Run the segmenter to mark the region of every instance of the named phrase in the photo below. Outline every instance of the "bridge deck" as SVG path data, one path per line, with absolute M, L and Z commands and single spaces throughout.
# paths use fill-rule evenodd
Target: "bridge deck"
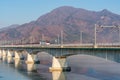
M 35 44 L 28 44 L 26 45 L 0 45 L 1 48 L 94 48 L 94 45 L 92 44 L 62 44 L 64 45 L 56 44 L 45 45 Z M 97 45 L 96 49 L 103 48 L 110 48 L 113 49 L 111 48 L 115 49 L 113 48 L 120 49 L 120 45 L 118 44 L 97 44 Z

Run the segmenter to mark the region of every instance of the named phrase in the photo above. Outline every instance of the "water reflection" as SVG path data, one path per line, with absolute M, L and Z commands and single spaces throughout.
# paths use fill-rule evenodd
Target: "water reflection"
M 53 80 L 66 80 L 66 77 L 65 72 L 57 71 L 52 71 L 52 76 Z
M 15 59 L 15 68 L 19 68 L 21 64 L 20 63 L 20 59 Z
M 37 72 L 38 64 L 30 63 L 32 64 L 27 64 L 27 71 L 30 72 Z
M 47 62 L 46 64 L 44 60 L 44 65 L 40 64 L 26 64 L 22 62 L 26 62 L 23 60 L 15 59 L 15 64 L 10 64 L 7 66 L 8 64 L 2 62 L 7 60 L 6 59 L 6 57 L 2 57 L 5 58 L 2 60 L 4 61 L 0 62 L 0 80 L 32 80 L 120 80 L 120 64 L 115 62 L 111 61 L 105 59 L 92 56 L 82 55 L 79 56 L 75 55 L 77 56 L 72 56 L 68 58 L 68 62 L 71 67 L 72 71 L 67 73 L 68 72 L 55 71 L 51 72 L 47 72 L 49 68 L 52 65 L 47 65 Z M 8 62 L 10 60 L 10 62 L 13 60 L 9 59 L 7 59 Z M 108 58 L 110 57 L 105 57 Z M 106 55 L 108 55 L 107 53 Z M 42 64 L 42 61 L 41 62 Z
M 7 63 L 12 64 L 14 63 L 14 59 L 11 57 L 7 57 Z
M 7 61 L 7 57 L 5 56 L 2 57 L 3 62 L 6 62 Z

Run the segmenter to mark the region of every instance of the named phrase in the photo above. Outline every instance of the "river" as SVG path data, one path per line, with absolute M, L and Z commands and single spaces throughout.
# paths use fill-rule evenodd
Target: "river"
M 96 57 L 94 56 L 84 55 L 80 54 L 82 55 L 77 55 L 71 56 L 67 58 L 68 64 L 71 68 L 72 69 L 71 72 L 49 72 L 49 68 L 51 65 L 52 57 L 48 55 L 44 55 L 40 56 L 40 58 L 41 64 L 37 65 L 37 71 L 32 72 L 28 72 L 27 69 L 28 64 L 27 66 L 25 63 L 21 63 L 22 61 L 20 63 L 19 67 L 16 68 L 15 64 L 9 64 L 5 61 L 0 61 L 0 80 L 120 80 L 120 63 L 115 62 L 113 61 L 107 60 L 103 58 Z M 31 66 L 30 64 L 29 66 Z

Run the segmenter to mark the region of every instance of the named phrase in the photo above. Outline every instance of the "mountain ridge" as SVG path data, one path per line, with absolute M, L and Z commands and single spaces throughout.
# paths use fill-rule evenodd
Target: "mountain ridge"
M 68 6 L 63 6 L 58 8 L 57 8 L 48 13 L 45 14 L 41 16 L 36 20 L 31 22 L 20 25 L 17 27 L 10 29 L 6 29 L 2 31 L 0 31 L 0 40 L 16 40 L 21 39 L 28 43 L 33 43 L 31 42 L 38 43 L 39 43 L 39 41 L 43 40 L 43 34 L 44 36 L 44 40 L 50 41 L 52 43 L 57 43 L 56 40 L 58 39 L 58 35 L 60 40 L 60 35 L 62 30 L 63 31 L 64 41 L 64 43 L 80 43 L 80 33 L 82 32 L 83 43 L 93 43 L 94 41 L 94 24 L 103 25 L 120 25 L 120 15 L 113 13 L 106 9 L 102 10 L 97 12 L 98 11 L 93 11 L 87 10 L 80 8 L 76 8 Z M 97 41 L 100 42 L 113 42 L 118 41 L 118 39 L 117 35 L 118 31 L 117 31 L 114 33 L 107 34 L 110 30 L 109 29 L 105 29 L 105 32 L 104 31 L 100 33 L 99 34 Z M 106 39 L 105 37 L 109 37 Z M 102 34 L 105 33 L 106 33 L 106 34 Z

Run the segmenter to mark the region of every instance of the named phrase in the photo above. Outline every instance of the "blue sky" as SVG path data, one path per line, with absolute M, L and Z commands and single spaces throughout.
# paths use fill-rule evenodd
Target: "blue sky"
M 35 20 L 42 15 L 48 12 L 49 12 L 54 9 L 61 6 L 72 6 L 78 8 L 83 8 L 88 10 L 99 11 L 105 9 L 107 9 L 117 14 L 120 14 L 120 0 L 0 0 L 0 27 L 4 27 L 8 26 L 12 24 L 20 24 L 27 23 L 31 21 Z

